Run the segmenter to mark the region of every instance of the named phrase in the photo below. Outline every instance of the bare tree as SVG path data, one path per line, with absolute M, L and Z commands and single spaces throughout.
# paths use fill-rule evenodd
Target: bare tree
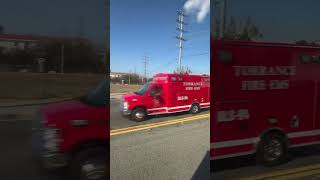
M 188 75 L 192 73 L 192 72 L 187 66 L 186 68 L 184 67 L 181 68 L 181 72 L 179 68 L 179 67 L 175 69 L 173 73 L 176 74 L 183 74 Z

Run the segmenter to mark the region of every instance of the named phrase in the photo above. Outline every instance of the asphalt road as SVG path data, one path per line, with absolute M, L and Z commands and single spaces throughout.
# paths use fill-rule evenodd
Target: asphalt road
M 307 180 L 320 179 L 320 158 L 319 154 L 320 150 L 320 146 L 313 146 L 311 147 L 307 147 L 296 149 L 291 150 L 291 156 L 287 163 L 273 167 L 265 167 L 256 165 L 253 157 L 234 158 L 223 160 L 215 161 L 211 162 L 211 180 L 240 179 L 263 179 L 267 180 L 276 179 L 282 180 L 295 179 Z
M 172 114 L 162 115 L 148 117 L 150 118 L 143 122 L 138 122 L 132 121 L 127 118 L 122 116 L 120 112 L 120 99 L 116 98 L 111 98 L 110 101 L 110 108 L 111 106 L 110 114 L 111 118 L 110 123 L 111 129 L 117 129 L 129 127 L 138 125 L 147 124 L 153 123 L 166 121 L 179 118 L 183 118 L 193 116 L 187 112 L 184 112 Z M 203 112 L 199 113 L 199 115 L 204 114 L 208 114 L 209 112 L 209 110 L 203 110 Z
M 209 146 L 209 118 L 203 118 L 181 124 L 179 123 L 162 127 L 157 127 L 150 130 L 146 130 L 118 135 L 111 136 L 111 152 L 110 156 L 111 176 L 111 180 L 147 180 L 151 179 L 156 180 L 167 180 L 206 179 L 210 178 L 209 169 L 210 171 L 210 159 L 208 154 Z
M 37 165 L 32 152 L 32 138 L 33 128 L 37 126 L 37 122 L 33 119 L 22 119 L 16 118 L 15 114 L 17 114 L 17 109 L 6 109 L 6 111 L 12 113 L 6 119 L 5 116 L 0 118 L 0 141 L 1 145 L 0 162 L 1 162 L 0 169 L 0 179 L 17 180 L 21 179 L 44 180 L 58 180 L 63 179 L 64 175 L 63 176 L 64 172 L 60 171 L 54 172 L 47 172 L 41 169 Z M 36 110 L 36 107 L 28 107 L 28 109 Z M 5 109 L 1 109 L 4 113 Z
M 144 130 L 112 136 L 111 141 L 111 175 L 112 179 L 196 179 L 209 179 L 209 158 L 207 154 L 209 147 L 209 119 L 199 119 L 198 120 L 170 125 L 162 127 L 152 128 L 152 130 Z M 0 162 L 0 179 L 22 179 L 57 180 L 64 179 L 65 174 L 63 171 L 51 172 L 47 172 L 37 167 L 32 155 L 31 138 L 33 132 L 33 128 L 36 127 L 38 122 L 32 116 L 38 107 L 25 107 L 10 109 L 0 109 L 0 141 L 1 145 Z M 316 147 L 297 149 L 292 152 L 292 159 L 284 165 L 268 168 L 255 165 L 253 158 L 248 157 L 231 159 L 220 161 L 211 162 L 211 179 L 236 179 L 240 178 L 261 179 L 268 179 L 267 176 L 273 175 L 271 179 L 320 179 L 320 146 Z M 151 123 L 161 121 L 166 121 L 184 117 L 191 117 L 187 114 L 181 115 L 173 115 L 165 117 L 156 117 L 145 122 L 143 124 Z M 138 124 L 125 119 L 117 120 L 110 120 L 120 127 L 126 127 Z M 29 119 L 21 119 L 19 114 L 28 112 Z M 113 106 L 112 112 L 118 112 L 113 108 L 118 106 Z M 1 116 L 4 112 L 8 112 L 5 116 Z M 111 115 L 119 115 L 115 113 Z

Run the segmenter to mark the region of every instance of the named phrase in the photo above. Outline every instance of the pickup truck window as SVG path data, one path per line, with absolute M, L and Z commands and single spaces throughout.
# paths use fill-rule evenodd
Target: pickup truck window
M 104 79 L 97 87 L 97 88 L 92 91 L 87 95 L 86 100 L 87 103 L 90 104 L 97 106 L 106 106 L 108 102 L 108 99 L 109 95 L 107 94 L 108 90 L 107 84 L 108 84 L 106 79 Z
M 144 95 L 146 92 L 150 87 L 150 83 L 145 84 L 142 88 L 140 88 L 137 92 L 136 90 L 135 94 L 140 95 Z

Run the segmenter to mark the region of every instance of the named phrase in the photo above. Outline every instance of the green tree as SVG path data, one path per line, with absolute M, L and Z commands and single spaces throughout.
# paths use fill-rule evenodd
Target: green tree
M 251 17 L 249 16 L 246 21 L 244 29 L 242 31 L 239 36 L 240 40 L 253 41 L 251 40 L 257 39 L 263 37 L 262 33 L 260 31 L 256 25 L 252 23 Z
M 100 56 L 98 52 L 94 47 L 89 41 L 77 40 L 64 40 L 58 39 L 60 40 L 49 40 L 41 42 L 41 47 L 39 47 L 44 57 L 43 58 L 47 59 L 47 68 L 50 70 L 60 71 L 61 61 L 62 56 L 64 57 L 64 72 L 68 73 L 69 72 L 84 72 L 99 73 L 103 73 L 104 63 Z M 63 51 L 64 53 L 62 54 L 62 48 L 64 49 Z
M 234 40 L 241 40 L 250 41 L 263 37 L 263 36 L 258 27 L 252 21 L 252 20 L 250 16 L 248 17 L 247 18 L 244 24 L 244 26 L 240 18 L 238 21 L 234 18 L 236 17 L 231 16 L 230 19 L 229 23 L 227 25 L 226 32 L 223 38 L 225 39 Z
M 306 46 L 310 46 L 319 47 L 320 45 L 319 43 L 315 42 L 309 42 L 305 40 L 301 40 L 294 42 L 299 45 Z
M 122 78 L 125 82 L 127 84 L 129 84 L 129 80 L 130 82 L 130 84 L 136 84 L 140 84 L 141 80 L 141 77 L 139 75 L 135 74 L 125 74 L 127 75 L 123 75 Z
M 227 30 L 226 30 L 228 34 L 236 34 L 237 24 L 236 26 L 236 21 L 234 16 L 231 16 L 230 18 L 230 22 L 227 26 Z

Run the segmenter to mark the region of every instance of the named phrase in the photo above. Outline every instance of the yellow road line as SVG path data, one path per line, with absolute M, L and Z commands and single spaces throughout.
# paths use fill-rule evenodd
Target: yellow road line
M 163 122 L 153 123 L 142 125 L 125 128 L 113 130 L 111 130 L 110 134 L 111 136 L 123 134 L 131 132 L 139 131 L 153 128 L 175 124 L 191 121 L 197 120 L 201 120 L 201 119 L 209 117 L 209 114 L 204 114 L 206 115 L 201 115 L 184 118 L 182 118 L 174 120 L 170 120 Z
M 304 173 L 317 170 L 320 174 L 319 168 L 320 170 L 320 164 L 314 164 L 316 165 L 311 165 L 298 168 L 291 169 L 287 170 L 281 170 L 264 174 L 250 177 L 241 178 L 241 180 L 250 180 L 267 179 L 274 179 L 278 177 L 280 178 L 281 177 L 289 176 L 300 173 Z
M 163 122 L 159 122 L 146 124 L 134 126 L 118 129 L 111 130 L 111 132 L 115 132 L 127 130 L 133 129 L 140 128 L 148 126 L 152 126 L 156 125 L 165 124 L 169 121 L 173 122 L 174 121 L 179 121 L 189 118 L 187 119 L 192 118 L 204 118 L 209 117 L 209 114 L 204 114 L 202 115 L 193 116 L 189 117 L 183 118 L 172 120 L 165 121 Z
M 275 180 L 287 180 L 300 178 L 309 176 L 316 175 L 320 174 L 320 169 L 314 169 L 316 170 L 311 170 L 303 172 L 301 172 L 294 174 L 287 175 L 273 178 L 271 179 Z

